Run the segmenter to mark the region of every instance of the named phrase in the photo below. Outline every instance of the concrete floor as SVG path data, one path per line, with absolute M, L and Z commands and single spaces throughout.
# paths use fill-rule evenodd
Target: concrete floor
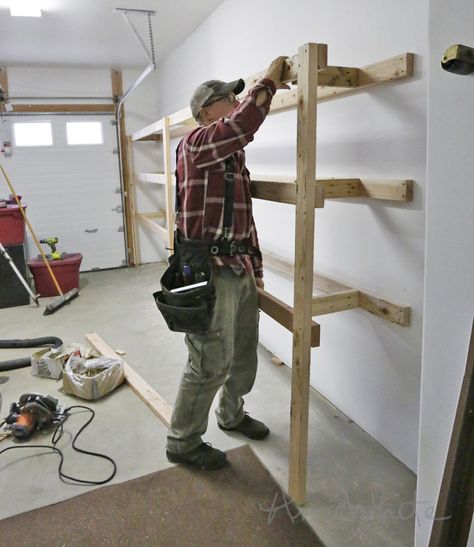
M 328 547 L 396 547 L 413 545 L 414 526 L 413 505 L 416 477 L 412 472 L 316 392 L 312 390 L 310 396 L 310 415 L 307 502 L 300 511 Z M 58 336 L 65 342 L 84 342 L 85 333 L 95 331 L 114 348 L 126 351 L 124 359 L 170 403 L 174 401 L 186 353 L 182 335 L 169 332 L 153 301 L 152 292 L 157 290 L 164 265 L 156 264 L 138 268 L 96 272 L 81 275 L 81 296 L 53 315 L 43 317 L 43 307 L 52 299 L 41 299 L 42 307 L 25 306 L 0 310 L 0 339 Z M 123 385 L 109 396 L 90 405 L 96 410 L 96 419 L 80 438 L 79 446 L 108 454 L 117 461 L 118 469 L 114 484 L 172 466 L 165 458 L 166 428 L 127 386 Z M 62 483 L 57 476 L 58 457 L 40 449 L 8 451 L 0 456 L 0 477 L 2 488 L 0 519 L 69 498 L 89 490 L 90 486 L 74 486 Z M 291 370 L 285 366 L 278 367 L 271 362 L 272 354 L 260 346 L 258 375 L 253 391 L 246 399 L 247 411 L 267 423 L 272 433 L 266 440 L 249 443 L 283 488 L 287 488 Z M 10 404 L 26 391 L 53 395 L 66 405 L 84 403 L 62 393 L 61 382 L 34 377 L 26 368 L 1 374 L 10 379 L 0 386 L 3 401 L 0 416 L 7 415 Z M 65 472 L 88 479 L 102 480 L 109 472 L 108 463 L 75 453 L 66 448 Z M 235 434 L 226 434 L 218 429 L 212 411 L 205 440 L 222 449 L 230 449 L 244 444 L 247 440 Z M 58 447 L 67 447 L 70 437 L 86 419 L 79 413 L 67 422 L 66 433 Z M 27 356 L 30 350 L 0 350 L 0 360 Z M 32 442 L 48 444 L 50 436 L 38 435 Z M 0 443 L 0 450 L 14 444 L 8 439 Z

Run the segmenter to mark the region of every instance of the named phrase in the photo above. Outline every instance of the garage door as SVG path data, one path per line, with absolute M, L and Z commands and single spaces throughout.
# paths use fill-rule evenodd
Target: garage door
M 3 141 L 11 139 L 11 156 L 1 159 L 16 190 L 27 204 L 27 214 L 39 239 L 55 236 L 59 237 L 58 250 L 69 253 L 80 252 L 84 256 L 81 271 L 120 267 L 124 265 L 126 256 L 123 227 L 124 223 L 121 200 L 116 131 L 112 116 L 90 116 L 43 115 L 39 116 L 11 116 L 3 119 L 2 126 Z M 38 252 L 33 240 L 28 233 L 28 252 L 30 258 L 36 256 Z M 5 182 L 0 182 L 0 197 L 9 193 Z

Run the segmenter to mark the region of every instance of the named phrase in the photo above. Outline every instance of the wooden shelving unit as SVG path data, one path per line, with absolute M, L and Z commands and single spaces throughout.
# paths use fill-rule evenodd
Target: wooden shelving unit
M 324 207 L 325 199 L 356 197 L 407 202 L 412 200 L 413 184 L 411 180 L 320 179 L 316 178 L 316 139 L 317 103 L 332 100 L 379 85 L 408 78 L 413 75 L 413 54 L 406 53 L 360 68 L 327 65 L 327 45 L 310 43 L 301 46 L 297 54 L 287 60 L 282 81 L 295 84 L 290 90 L 277 93 L 272 102 L 270 114 L 297 109 L 296 161 L 296 177 L 252 176 L 252 194 L 254 198 L 295 205 L 295 264 L 264 251 L 264 267 L 274 270 L 294 280 L 294 303 L 292 308 L 264 290 L 259 290 L 260 308 L 293 333 L 291 416 L 289 462 L 289 494 L 299 504 L 304 503 L 306 496 L 306 474 L 311 348 L 319 346 L 320 326 L 311 319 L 316 316 L 359 307 L 388 321 L 407 327 L 410 320 L 410 308 L 383 299 L 319 275 L 313 271 L 314 229 L 315 209 Z M 134 212 L 134 219 L 163 239 L 168 247 L 172 249 L 174 221 L 173 190 L 174 181 L 171 166 L 170 140 L 184 135 L 197 126 L 188 107 L 145 127 L 129 136 L 130 142 L 153 141 L 162 143 L 164 160 L 163 171 L 154 173 L 135 173 L 131 186 L 142 184 L 164 185 L 166 197 L 166 210 L 147 213 Z M 263 71 L 246 79 L 246 87 L 243 94 L 263 76 Z M 157 223 L 155 219 L 163 219 L 164 226 Z

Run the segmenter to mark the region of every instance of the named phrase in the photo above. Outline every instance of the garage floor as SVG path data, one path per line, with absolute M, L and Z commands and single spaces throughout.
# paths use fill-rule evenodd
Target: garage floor
M 328 547 L 413 546 L 415 475 L 343 414 L 312 389 L 310 396 L 310 417 L 307 502 L 301 512 Z M 0 310 L 0 339 L 56 336 L 67 342 L 84 342 L 85 333 L 95 331 L 112 347 L 126 352 L 124 359 L 163 397 L 173 404 L 186 354 L 183 335 L 169 332 L 156 308 L 151 295 L 158 287 L 163 263 L 136 268 L 96 272 L 81 275 L 81 296 L 53 315 L 43 317 L 43 307 L 52 299 L 41 299 L 42 307 L 25 306 Z M 127 386 L 123 385 L 109 396 L 90 405 L 96 412 L 96 418 L 79 439 L 78 446 L 105 453 L 115 459 L 118 469 L 114 484 L 171 466 L 165 456 L 166 429 L 159 420 Z M 3 493 L 0 514 L 3 518 L 69 498 L 89 490 L 90 486 L 72 486 L 60 481 L 57 474 L 58 456 L 39 449 L 9 450 L 0 456 L 0 478 Z M 259 369 L 254 389 L 246 399 L 246 407 L 250 414 L 266 422 L 272 433 L 265 441 L 249 441 L 257 454 L 285 490 L 287 486 L 291 369 L 271 363 L 271 354 L 263 347 L 259 348 Z M 5 416 L 11 403 L 26 391 L 52 395 L 67 405 L 85 403 L 61 393 L 61 382 L 34 377 L 26 368 L 0 374 L 10 379 L 0 386 L 3 401 L 0 416 Z M 110 472 L 109 464 L 71 451 L 68 445 L 71 437 L 86 420 L 85 414 L 79 413 L 66 422 L 66 433 L 58 445 L 65 448 L 64 473 L 100 481 Z M 223 450 L 243 445 L 247 440 L 236 434 L 227 434 L 218 429 L 212 411 L 205 439 Z M 27 356 L 30 350 L 0 350 L 0 360 Z M 50 436 L 38 435 L 30 443 L 49 444 Z M 0 443 L 0 450 L 14 444 L 9 439 Z

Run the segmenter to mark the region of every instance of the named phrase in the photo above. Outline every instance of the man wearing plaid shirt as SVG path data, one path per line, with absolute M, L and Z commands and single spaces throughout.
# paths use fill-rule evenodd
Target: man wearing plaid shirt
M 271 63 L 263 79 L 258 82 L 241 102 L 235 96 L 245 89 L 243 79 L 227 83 L 217 80 L 208 81 L 198 87 L 191 98 L 191 112 L 200 125 L 180 141 L 177 154 L 177 187 L 179 207 L 176 220 L 179 237 L 183 240 L 194 240 L 220 243 L 223 239 L 237 243 L 237 254 L 218 254 L 212 257 L 216 298 L 210 330 L 204 334 L 187 334 L 185 339 L 189 353 L 174 408 L 167 440 L 167 458 L 174 463 L 185 463 L 206 469 L 218 469 L 226 463 L 226 454 L 201 440 L 207 428 L 209 411 L 217 390 L 221 389 L 216 415 L 219 428 L 226 431 L 236 431 L 252 439 L 264 439 L 270 431 L 262 422 L 250 417 L 244 410 L 243 395 L 249 393 L 254 383 L 257 367 L 258 321 L 258 299 L 257 286 L 263 288 L 263 271 L 256 230 L 252 214 L 249 173 L 245 165 L 245 153 L 243 149 L 253 138 L 269 111 L 271 101 L 276 89 L 289 87 L 280 82 L 286 57 L 279 57 Z M 226 161 L 231 156 L 234 180 L 232 221 L 229 226 L 224 226 L 224 208 Z

